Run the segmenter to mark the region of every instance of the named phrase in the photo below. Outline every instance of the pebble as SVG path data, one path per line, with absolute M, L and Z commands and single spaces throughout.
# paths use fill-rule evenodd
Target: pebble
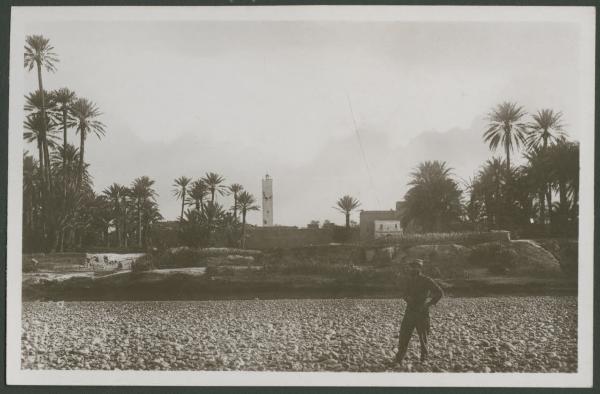
M 138 302 L 65 302 L 61 308 L 56 303 L 36 302 L 23 304 L 22 347 L 22 367 L 26 369 L 218 370 L 279 371 L 338 371 L 457 372 L 478 371 L 486 373 L 498 371 L 541 372 L 547 371 L 572 372 L 577 371 L 577 297 L 484 297 L 480 298 L 444 298 L 431 312 L 432 332 L 429 338 L 429 363 L 420 363 L 418 337 L 413 336 L 403 365 L 390 366 L 398 341 L 398 330 L 404 311 L 404 302 L 397 300 L 341 299 L 317 300 L 180 301 Z

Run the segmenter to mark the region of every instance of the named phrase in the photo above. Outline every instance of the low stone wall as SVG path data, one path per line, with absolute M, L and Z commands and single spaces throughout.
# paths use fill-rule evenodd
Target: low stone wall
M 22 267 L 27 267 L 28 270 L 55 272 L 99 271 L 104 271 L 118 269 L 130 269 L 132 262 L 144 254 L 142 253 L 130 253 L 126 254 L 112 253 L 50 253 L 46 254 L 22 254 Z
M 369 246 L 379 247 L 386 246 L 403 246 L 403 247 L 415 245 L 439 244 L 457 244 L 467 246 L 488 242 L 507 242 L 511 240 L 510 231 L 491 231 L 489 232 L 465 232 L 443 233 L 405 233 L 395 237 L 384 238 L 371 242 L 365 244 Z
M 86 253 L 51 253 L 47 254 L 41 253 L 36 253 L 34 254 L 22 254 L 22 267 L 34 267 L 38 270 L 45 271 L 79 271 L 90 270 L 85 267 L 86 257 Z
M 292 248 L 316 245 L 323 245 L 333 243 L 354 243 L 359 241 L 359 228 L 351 228 L 348 230 L 343 227 L 321 228 L 317 229 L 305 228 L 275 227 L 256 227 L 251 230 L 246 241 L 246 247 L 250 249 L 259 249 L 257 250 L 284 248 Z
M 362 247 L 355 245 L 346 245 L 323 245 L 289 248 L 273 249 L 263 255 L 263 259 L 264 263 L 283 264 L 297 262 L 306 262 L 310 261 L 322 264 L 358 264 L 364 260 Z

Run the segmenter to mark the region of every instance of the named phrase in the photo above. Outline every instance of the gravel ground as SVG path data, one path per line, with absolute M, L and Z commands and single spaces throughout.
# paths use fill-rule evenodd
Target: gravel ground
M 575 372 L 577 368 L 577 297 L 492 297 L 488 298 L 444 298 L 432 311 L 432 334 L 430 338 L 430 362 L 418 362 L 418 339 L 414 333 L 405 363 L 401 366 L 387 365 L 394 355 L 399 323 L 404 310 L 404 302 L 397 300 L 273 300 L 162 302 L 79 302 L 51 303 L 33 302 L 23 304 L 22 353 L 22 369 L 117 369 L 140 370 L 267 370 L 290 371 L 333 371 L 534 372 Z

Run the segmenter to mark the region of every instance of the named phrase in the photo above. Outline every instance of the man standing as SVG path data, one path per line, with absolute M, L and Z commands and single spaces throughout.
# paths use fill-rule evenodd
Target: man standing
M 422 274 L 423 261 L 418 259 L 409 263 L 408 270 L 408 276 L 404 291 L 403 297 L 407 304 L 405 313 L 400 327 L 398 351 L 395 357 L 395 362 L 401 363 L 405 357 L 409 342 L 415 327 L 420 341 L 421 358 L 421 362 L 425 361 L 427 357 L 427 339 L 430 329 L 429 307 L 436 304 L 443 297 L 443 292 L 439 285 L 432 279 Z

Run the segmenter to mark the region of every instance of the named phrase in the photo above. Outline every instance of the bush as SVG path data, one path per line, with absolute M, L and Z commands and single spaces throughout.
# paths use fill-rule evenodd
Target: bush
M 205 259 L 201 255 L 197 249 L 186 247 L 179 247 L 170 249 L 161 254 L 159 258 L 159 265 L 162 267 L 190 267 L 205 266 L 206 264 Z
M 560 243 L 559 263 L 563 272 L 570 275 L 576 276 L 578 273 L 578 241 L 565 241 Z
M 474 247 L 470 257 L 471 264 L 487 266 L 491 273 L 500 274 L 505 274 L 510 272 L 516 267 L 518 259 L 518 253 L 506 243 L 492 242 L 478 245 Z
M 22 268 L 22 272 L 26 273 L 37 272 L 38 270 L 38 264 L 36 260 L 30 259 L 27 260 L 23 259 Z
M 153 256 L 145 255 L 132 262 L 131 269 L 132 273 L 135 273 L 133 274 L 149 271 L 154 269 L 155 268 L 155 264 Z

